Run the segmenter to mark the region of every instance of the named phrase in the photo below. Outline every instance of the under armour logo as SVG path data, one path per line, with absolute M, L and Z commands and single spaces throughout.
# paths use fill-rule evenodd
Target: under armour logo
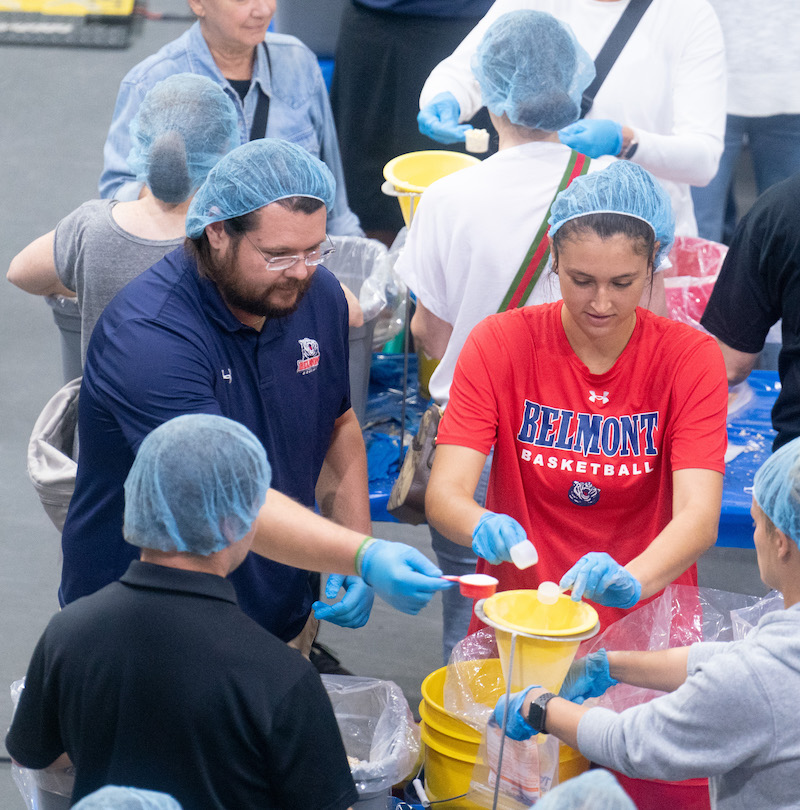
M 593 403 L 598 402 L 602 404 L 607 404 L 609 400 L 608 393 L 610 392 L 605 391 L 601 394 L 597 394 L 594 390 L 590 390 L 589 395 L 589 400 Z
M 226 370 L 222 369 L 221 372 L 223 380 L 228 381 L 226 382 L 232 383 L 232 376 L 231 369 L 229 368 Z

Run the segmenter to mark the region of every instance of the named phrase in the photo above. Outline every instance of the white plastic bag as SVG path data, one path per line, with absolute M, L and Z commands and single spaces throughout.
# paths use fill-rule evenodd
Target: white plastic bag
M 27 461 L 29 476 L 46 512 L 58 530 L 62 531 L 68 508 L 74 489 L 77 468 L 78 446 L 78 401 L 82 377 L 79 377 L 63 386 L 46 404 L 37 419 L 29 439 Z

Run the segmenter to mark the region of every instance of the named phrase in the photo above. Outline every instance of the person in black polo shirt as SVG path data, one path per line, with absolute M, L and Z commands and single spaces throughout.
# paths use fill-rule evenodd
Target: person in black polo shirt
M 5 746 L 21 766 L 40 770 L 66 754 L 76 767 L 73 803 L 106 784 L 126 785 L 174 795 L 183 807 L 213 810 L 347 808 L 358 799 L 331 705 L 313 665 L 240 611 L 232 585 L 225 577 L 245 559 L 255 534 L 254 522 L 270 483 L 271 471 L 263 445 L 246 427 L 225 417 L 195 414 L 174 418 L 152 431 L 142 443 L 125 483 L 124 535 L 127 542 L 141 549 L 141 560 L 131 562 L 122 579 L 70 605 L 53 617 L 36 647 Z

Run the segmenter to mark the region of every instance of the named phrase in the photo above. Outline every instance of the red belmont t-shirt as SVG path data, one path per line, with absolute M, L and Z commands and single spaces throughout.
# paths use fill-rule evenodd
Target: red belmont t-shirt
M 487 318 L 474 328 L 459 356 L 449 400 L 436 443 L 466 446 L 487 454 L 495 447 L 486 505 L 489 510 L 510 515 L 524 527 L 539 553 L 538 564 L 522 572 L 507 562 L 495 567 L 481 559 L 476 570 L 498 576 L 501 589 L 535 588 L 540 581 L 557 581 L 586 552 L 606 551 L 623 566 L 643 551 L 672 517 L 672 471 L 697 467 L 725 472 L 727 385 L 722 355 L 712 339 L 690 327 L 637 308 L 637 322 L 628 345 L 608 373 L 592 375 L 570 348 L 561 321 L 562 302 L 513 310 Z M 603 627 L 621 617 L 625 611 L 597 605 Z M 696 585 L 695 565 L 674 581 Z M 474 617 L 472 631 L 480 625 Z

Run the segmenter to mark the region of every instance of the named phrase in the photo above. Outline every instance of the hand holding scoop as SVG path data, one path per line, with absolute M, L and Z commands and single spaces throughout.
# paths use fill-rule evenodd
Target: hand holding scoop
M 487 598 L 495 594 L 499 579 L 485 574 L 470 574 L 461 576 L 449 575 L 444 575 L 440 578 L 453 582 L 459 583 L 459 590 L 461 595 L 473 599 L 480 599 Z
M 537 598 L 540 603 L 547 605 L 552 605 L 556 603 L 564 590 L 557 583 L 550 581 L 542 581 L 537 588 Z

